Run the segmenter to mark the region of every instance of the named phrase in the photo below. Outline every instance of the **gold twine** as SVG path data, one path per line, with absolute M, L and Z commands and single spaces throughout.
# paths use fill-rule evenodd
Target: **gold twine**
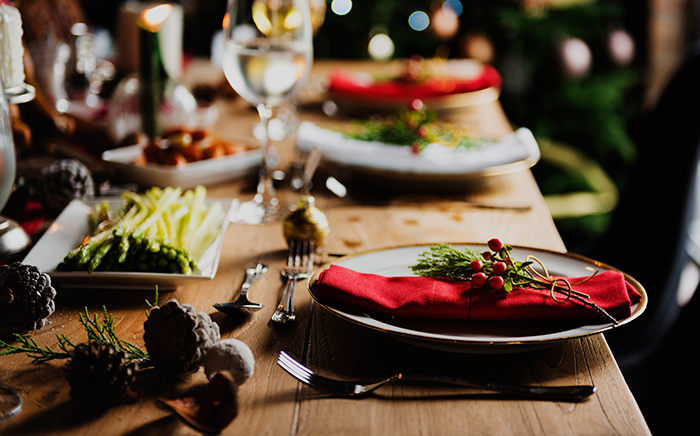
M 559 304 L 564 304 L 570 300 L 573 295 L 575 295 L 581 298 L 590 299 L 590 296 L 584 293 L 574 290 L 572 286 L 584 283 L 594 277 L 599 271 L 594 271 L 591 275 L 572 285 L 568 280 L 560 277 L 556 278 L 552 277 L 543 263 L 536 256 L 528 255 L 525 261 L 531 261 L 539 264 L 542 270 L 542 273 L 536 270 L 530 265 L 527 266 L 527 270 L 534 276 L 539 277 L 542 281 L 542 283 L 549 287 L 550 295 L 553 301 Z M 555 290 L 558 289 L 566 294 L 566 298 L 562 300 L 557 299 L 555 295 Z M 563 282 L 563 285 L 557 285 Z

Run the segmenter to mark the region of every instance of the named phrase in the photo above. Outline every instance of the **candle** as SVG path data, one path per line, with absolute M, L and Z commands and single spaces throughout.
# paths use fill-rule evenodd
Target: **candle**
M 173 8 L 168 4 L 163 4 L 143 11 L 138 22 L 140 45 L 140 105 L 143 131 L 151 141 L 158 135 L 159 131 L 157 112 L 163 102 L 164 90 L 167 79 L 167 73 L 163 65 L 159 41 L 159 32 L 160 26 L 170 13 Z
M 0 72 L 6 88 L 12 88 L 23 84 L 25 79 L 24 71 L 22 37 L 23 33 L 21 16 L 18 9 L 0 1 Z
M 122 3 L 117 13 L 115 28 L 116 54 L 115 64 L 118 70 L 124 73 L 139 71 L 139 29 L 138 22 L 143 11 L 161 3 L 159 2 L 142 2 L 129 0 Z M 167 18 L 159 25 L 160 47 L 164 66 L 170 77 L 176 80 L 182 76 L 184 12 L 182 5 L 176 3 L 168 2 L 172 9 Z

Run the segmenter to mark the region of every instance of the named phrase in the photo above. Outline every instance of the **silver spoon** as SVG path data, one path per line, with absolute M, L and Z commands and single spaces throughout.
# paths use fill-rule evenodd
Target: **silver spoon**
M 223 313 L 230 313 L 232 310 L 241 308 L 246 309 L 260 309 L 264 307 L 263 305 L 249 301 L 247 297 L 248 292 L 251 286 L 254 282 L 268 271 L 268 266 L 259 262 L 257 265 L 246 268 L 246 278 L 241 287 L 239 298 L 235 302 L 221 303 L 217 303 L 212 306 Z

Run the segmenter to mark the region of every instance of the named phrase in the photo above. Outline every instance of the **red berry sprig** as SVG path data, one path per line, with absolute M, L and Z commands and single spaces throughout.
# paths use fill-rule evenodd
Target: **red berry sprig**
M 576 300 L 594 309 L 614 324 L 619 322 L 595 303 L 590 301 L 588 296 L 573 289 L 573 286 L 580 284 L 592 278 L 596 273 L 575 283 L 559 277 L 551 277 L 542 263 L 535 256 L 529 256 L 523 261 L 514 260 L 511 255 L 512 247 L 503 243 L 499 238 L 493 238 L 487 244 L 489 250 L 481 252 L 468 248 L 459 251 L 447 244 L 438 244 L 420 255 L 418 264 L 411 266 L 411 270 L 417 275 L 469 281 L 473 288 L 510 292 L 517 288 L 526 289 L 549 290 L 552 299 L 560 304 L 571 299 Z M 529 267 L 536 261 L 544 271 L 543 274 Z M 555 297 L 555 293 L 565 298 L 562 299 Z
M 493 238 L 486 243 L 490 251 L 485 251 L 481 253 L 481 259 L 475 259 L 470 262 L 470 269 L 478 274 L 473 274 L 470 279 L 473 287 L 480 288 L 486 288 L 496 290 L 504 290 L 508 292 L 512 291 L 517 285 L 525 283 L 532 280 L 531 276 L 525 272 L 524 268 L 528 266 L 532 262 L 517 262 L 512 259 L 510 255 L 512 247 L 505 244 L 498 238 Z

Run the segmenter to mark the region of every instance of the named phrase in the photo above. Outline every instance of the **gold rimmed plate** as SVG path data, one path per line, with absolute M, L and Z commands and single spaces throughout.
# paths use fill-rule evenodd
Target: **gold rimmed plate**
M 392 277 L 413 275 L 409 267 L 416 264 L 420 254 L 430 249 L 431 245 L 410 245 L 369 251 L 344 257 L 325 265 L 313 274 L 308 283 L 308 289 L 313 299 L 323 308 L 338 317 L 370 329 L 381 332 L 404 342 L 426 348 L 455 352 L 482 354 L 522 352 L 553 347 L 573 339 L 604 332 L 613 328 L 619 328 L 639 317 L 647 307 L 647 295 L 642 285 L 632 277 L 623 273 L 627 281 L 642 295 L 642 299 L 632 306 L 632 314 L 615 325 L 601 318 L 600 322 L 578 321 L 473 321 L 395 318 L 391 319 L 353 311 L 347 308 L 326 304 L 318 300 L 314 292 L 314 285 L 321 271 L 334 264 L 360 272 Z M 515 246 L 511 254 L 514 258 L 523 260 L 529 255 L 536 256 L 553 275 L 572 277 L 588 276 L 591 268 L 599 271 L 618 270 L 611 266 L 579 255 L 525 247 Z M 462 249 L 468 247 L 484 252 L 488 246 L 480 244 L 452 244 L 455 248 Z

